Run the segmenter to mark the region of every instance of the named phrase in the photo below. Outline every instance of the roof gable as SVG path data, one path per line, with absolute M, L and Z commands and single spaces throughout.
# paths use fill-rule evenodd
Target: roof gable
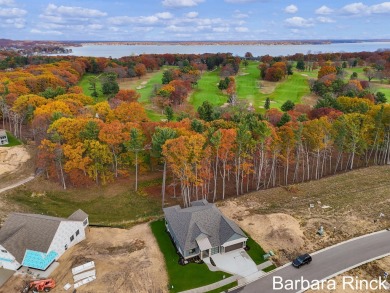
M 236 237 L 246 237 L 245 233 L 233 222 L 225 217 L 214 204 L 209 203 L 205 200 L 193 202 L 191 207 L 181 209 L 180 206 L 175 206 L 164 209 L 165 216 L 178 242 L 178 244 L 183 251 L 192 249 L 198 246 L 196 239 L 202 234 L 206 235 L 212 247 L 220 246 L 221 245 L 236 235 Z

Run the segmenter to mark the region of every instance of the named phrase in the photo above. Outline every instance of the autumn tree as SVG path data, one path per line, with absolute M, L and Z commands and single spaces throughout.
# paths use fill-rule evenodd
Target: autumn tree
M 135 164 L 135 176 L 136 174 L 135 181 L 135 191 L 139 190 L 138 189 L 138 170 L 139 166 L 138 159 L 139 153 L 144 150 L 144 143 L 145 139 L 142 133 L 139 129 L 135 128 L 131 128 L 130 131 L 129 137 L 129 141 L 125 142 L 125 146 L 128 151 L 134 153 L 135 159 L 134 166 Z
M 173 139 L 177 137 L 177 133 L 174 129 L 166 127 L 157 127 L 152 137 L 152 153 L 154 156 L 163 160 L 163 171 L 162 194 L 162 206 L 164 206 L 165 199 L 166 181 L 167 162 L 165 157 L 164 157 L 162 153 L 163 151 L 163 146 L 168 140 Z
M 134 70 L 136 75 L 140 80 L 141 76 L 142 76 L 146 74 L 147 70 L 144 64 L 140 63 L 139 63 L 135 65 Z

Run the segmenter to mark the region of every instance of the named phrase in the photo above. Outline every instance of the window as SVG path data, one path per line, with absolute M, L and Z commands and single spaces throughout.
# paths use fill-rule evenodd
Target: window
M 86 219 L 83 221 L 83 225 L 86 226 L 88 223 L 88 219 Z
M 214 247 L 212 248 L 211 249 L 211 255 L 219 253 L 219 247 Z
M 74 236 L 73 234 L 70 238 L 70 242 L 72 242 L 74 240 Z
M 5 250 L 1 250 L 1 252 L 6 253 L 8 252 Z
M 66 251 L 68 249 L 68 245 L 66 243 L 64 247 L 65 249 Z
M 191 253 L 195 253 L 196 249 L 197 248 L 192 248 L 194 249 L 190 249 L 189 251 L 190 255 Z
M 76 238 L 79 234 L 79 230 L 77 230 L 75 234 L 76 234 Z

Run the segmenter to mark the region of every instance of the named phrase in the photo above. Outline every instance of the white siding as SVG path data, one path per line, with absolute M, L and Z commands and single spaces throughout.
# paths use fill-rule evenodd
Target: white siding
M 74 245 L 85 239 L 85 228 L 82 222 L 76 221 L 63 221 L 59 226 L 51 244 L 49 248 L 48 252 L 53 251 L 58 253 L 57 259 L 66 251 L 65 246 L 66 245 L 68 249 Z M 79 230 L 79 234 L 80 235 L 76 236 L 76 230 Z M 72 235 L 74 238 L 72 242 L 70 239 Z
M 0 267 L 11 270 L 17 270 L 20 266 L 20 265 L 15 259 L 11 253 L 7 251 L 4 247 L 0 245 Z M 7 261 L 7 260 L 11 260 L 12 261 Z

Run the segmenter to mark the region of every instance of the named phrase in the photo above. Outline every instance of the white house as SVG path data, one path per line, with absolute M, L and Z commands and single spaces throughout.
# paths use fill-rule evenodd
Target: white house
M 7 135 L 5 130 L 1 129 L 0 130 L 0 145 L 7 145 L 9 143 Z
M 16 270 L 22 266 L 40 270 L 45 270 L 55 261 L 69 248 L 85 239 L 85 230 L 89 223 L 87 214 L 81 210 L 78 210 L 67 218 L 60 218 L 35 214 L 12 213 L 6 220 L 0 230 L 0 267 L 11 270 Z

